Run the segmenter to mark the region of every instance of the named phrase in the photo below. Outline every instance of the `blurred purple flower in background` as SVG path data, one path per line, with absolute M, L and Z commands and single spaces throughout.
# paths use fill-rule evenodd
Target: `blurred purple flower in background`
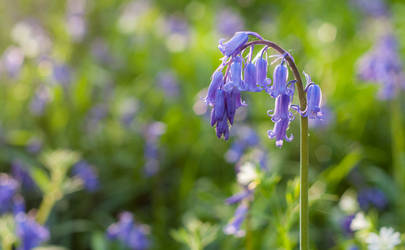
M 13 160 L 11 164 L 11 169 L 13 177 L 20 183 L 22 187 L 28 190 L 31 190 L 36 187 L 36 185 L 30 174 L 30 173 L 26 166 L 19 160 Z
M 106 104 L 104 103 L 97 103 L 99 104 L 95 104 L 89 111 L 87 115 L 86 122 L 87 120 L 86 127 L 88 131 L 93 131 L 98 129 L 100 124 L 100 121 L 104 119 L 107 115 L 108 114 L 108 110 Z
M 385 100 L 394 98 L 398 90 L 405 87 L 405 76 L 402 70 L 402 64 L 398 54 L 399 53 L 396 39 L 392 34 L 388 34 L 381 37 L 372 49 L 359 59 L 357 69 L 359 78 L 366 81 L 376 82 L 380 84 L 379 98 Z
M 179 94 L 179 90 L 178 81 L 176 76 L 174 72 L 170 70 L 166 70 L 168 71 L 163 71 L 158 74 L 157 79 L 158 86 L 162 89 L 166 97 L 170 98 L 174 98 L 178 96 Z
M 245 235 L 245 231 L 241 229 L 241 225 L 245 219 L 248 212 L 248 205 L 245 203 L 241 203 L 237 208 L 235 212 L 234 216 L 231 220 L 224 228 L 224 233 L 227 234 L 234 235 L 237 237 L 242 237 Z
M 154 122 L 146 126 L 144 130 L 144 136 L 145 140 L 144 151 L 145 162 L 144 169 L 146 175 L 151 176 L 155 175 L 159 169 L 159 154 L 160 156 L 159 147 L 159 142 L 160 136 L 164 134 L 166 130 L 166 125 L 161 122 Z
M 345 216 L 341 222 L 341 226 L 343 231 L 346 235 L 350 236 L 352 235 L 354 231 L 351 228 L 351 224 L 355 216 L 356 215 L 348 215 L 350 216 Z
M 98 61 L 103 64 L 107 65 L 112 63 L 114 60 L 112 55 L 105 41 L 101 38 L 97 38 L 92 42 L 91 49 L 92 54 L 96 59 Z
M 131 249 L 135 250 L 139 250 L 148 249 L 150 244 L 147 238 L 147 230 L 146 226 L 138 224 L 134 221 L 133 215 L 129 212 L 122 212 L 119 217 L 119 221 L 109 226 L 107 230 L 107 235 L 109 239 L 114 240 L 118 240 L 126 246 Z
M 389 13 L 386 5 L 384 0 L 353 0 L 350 2 L 356 6 L 356 7 L 360 9 L 366 14 L 375 17 L 387 16 Z
M 47 104 L 51 101 L 51 92 L 49 88 L 49 87 L 44 84 L 42 84 L 38 86 L 30 103 L 30 110 L 33 115 L 41 116 L 44 112 Z
M 68 86 L 71 81 L 71 70 L 69 66 L 65 64 L 61 63 L 53 63 L 52 72 L 52 77 L 54 81 L 61 84 L 66 87 Z
M 87 28 L 86 25 L 85 14 L 86 0 L 68 0 L 67 2 L 66 19 L 66 24 L 67 30 L 71 37 L 72 37 L 73 41 L 77 42 L 82 41 L 86 33 Z
M 87 162 L 83 160 L 75 164 L 72 170 L 72 174 L 82 180 L 84 186 L 87 191 L 92 192 L 96 191 L 99 187 L 99 183 L 98 176 L 94 167 Z
M 256 132 L 251 128 L 247 126 L 234 126 L 233 132 L 232 133 L 236 138 L 234 142 L 232 144 L 229 150 L 225 153 L 225 158 L 227 162 L 234 163 L 238 162 L 249 147 L 254 147 L 260 144 L 260 140 Z
M 164 32 L 166 35 L 166 45 L 170 51 L 175 52 L 183 51 L 188 45 L 190 41 L 190 29 L 188 24 L 185 18 L 181 16 L 174 15 L 167 17 L 164 21 Z
M 20 250 L 30 250 L 38 246 L 43 242 L 48 240 L 50 235 L 48 229 L 42 226 L 35 221 L 35 218 L 22 212 L 20 212 L 15 215 L 16 229 L 16 233 L 20 240 L 20 244 L 18 248 Z
M 0 63 L 0 69 L 8 74 L 8 76 L 14 78 L 18 76 L 19 74 L 24 61 L 24 56 L 23 52 L 20 48 L 13 46 L 11 46 L 5 50 L 2 56 Z
M 0 174 L 0 214 L 3 213 L 11 211 L 13 208 L 13 198 L 15 195 L 19 186 L 17 181 L 5 174 Z
M 358 196 L 357 198 L 359 205 L 362 210 L 367 210 L 374 207 L 378 209 L 378 210 L 382 210 L 388 205 L 388 201 L 385 194 L 381 190 L 374 188 L 366 188 L 368 189 L 363 189 L 358 192 Z
M 26 146 L 26 148 L 28 152 L 33 154 L 37 154 L 42 150 L 43 144 L 42 140 L 41 140 L 37 138 L 31 138 L 28 142 Z
M 217 13 L 216 18 L 216 27 L 218 32 L 222 35 L 228 37 L 232 36 L 235 32 L 239 31 L 244 29 L 244 22 L 241 16 L 236 12 L 230 9 L 222 9 Z

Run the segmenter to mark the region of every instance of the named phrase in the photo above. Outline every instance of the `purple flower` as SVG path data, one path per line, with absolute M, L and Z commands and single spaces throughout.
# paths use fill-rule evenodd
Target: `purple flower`
M 234 34 L 237 30 L 242 30 L 244 23 L 242 19 L 239 14 L 236 13 L 229 9 L 225 9 L 220 11 L 217 15 L 216 19 L 216 23 L 217 31 L 221 34 L 226 36 L 230 36 Z
M 278 65 L 276 67 L 274 70 L 273 77 L 273 85 L 270 91 L 270 95 L 274 98 L 278 97 L 280 95 L 287 94 L 287 88 L 288 70 L 286 65 L 285 64 L 285 60 L 281 60 L 283 61 Z
M 123 212 L 120 216 L 118 222 L 113 224 L 108 227 L 107 231 L 107 235 L 109 239 L 114 240 L 118 240 L 128 247 L 134 250 L 141 250 L 149 248 L 149 241 L 147 238 L 147 231 L 145 226 L 137 224 L 134 220 L 132 214 L 128 212 Z
M 5 174 L 0 174 L 0 214 L 3 213 L 11 211 L 13 207 L 13 198 L 17 191 L 18 187 L 18 182 L 9 176 Z
M 99 182 L 98 177 L 94 168 L 94 167 L 85 161 L 79 161 L 79 162 L 75 164 L 72 171 L 73 175 L 81 179 L 86 190 L 90 192 L 92 192 L 96 191 L 99 187 Z
M 283 141 L 285 140 L 289 142 L 292 141 L 293 137 L 293 135 L 287 136 L 286 132 L 289 126 L 290 120 L 291 122 L 290 118 L 281 118 L 283 119 L 279 119 L 275 124 L 273 130 L 268 130 L 268 137 L 271 139 L 275 138 L 276 140 L 276 146 L 280 147 L 283 145 Z
M 353 234 L 353 230 L 351 228 L 351 224 L 355 216 L 356 215 L 351 215 L 349 216 L 345 216 L 342 221 L 341 224 L 342 229 L 345 234 L 347 235 L 351 235 Z
M 215 71 L 211 78 L 211 82 L 209 86 L 207 95 L 205 99 L 206 103 L 210 105 L 210 106 L 214 106 L 216 94 L 218 89 L 222 86 L 223 80 L 223 75 L 221 71 Z
M 16 233 L 20 240 L 20 244 L 18 248 L 20 250 L 30 250 L 38 246 L 43 242 L 49 240 L 49 231 L 44 227 L 37 223 L 34 218 L 20 211 L 15 217 L 16 227 Z
M 367 14 L 375 17 L 386 16 L 388 15 L 388 12 L 387 7 L 384 0 L 352 0 L 353 5 L 354 4 L 360 9 Z
M 304 114 L 302 115 L 306 116 L 310 119 L 321 119 L 322 117 L 321 109 L 320 107 L 322 99 L 322 95 L 320 87 L 312 82 L 310 76 L 304 72 L 304 73 L 307 83 L 306 91 L 307 95 L 307 108 Z
M 257 72 L 256 67 L 253 63 L 249 63 L 245 66 L 244 75 L 244 80 L 248 91 L 253 92 L 260 92 L 261 90 L 257 85 Z
M 240 56 L 235 56 L 237 57 L 234 57 L 233 61 L 230 67 L 231 82 L 234 84 L 232 85 L 238 87 L 240 91 L 246 90 L 246 88 L 245 84 L 242 80 L 242 60 Z
M 0 62 L 0 66 L 5 70 L 10 77 L 17 77 L 23 64 L 24 60 L 24 55 L 21 49 L 17 47 L 11 46 L 4 53 Z
M 236 210 L 234 216 L 229 223 L 225 226 L 224 231 L 225 234 L 229 234 L 234 235 L 238 237 L 242 237 L 245 233 L 244 232 L 241 228 L 241 226 L 247 214 L 248 210 L 248 205 L 244 203 L 241 203 Z
M 266 88 L 269 84 L 270 86 L 271 81 L 268 77 L 267 79 L 267 59 L 263 59 L 263 52 L 262 52 L 260 57 L 258 58 L 256 62 L 257 76 L 257 84 L 263 88 Z
M 253 190 L 247 188 L 241 192 L 234 195 L 226 199 L 226 202 L 228 205 L 242 202 L 242 200 L 244 200 L 252 196 L 253 194 Z
M 228 41 L 224 43 L 224 39 L 219 40 L 219 45 L 218 47 L 222 54 L 229 57 L 239 52 L 240 48 L 248 41 L 248 33 L 244 32 L 236 32 L 232 38 Z
M 271 115 L 273 123 L 274 122 L 276 122 L 282 119 L 288 119 L 292 120 L 293 119 L 293 115 L 290 111 L 292 97 L 284 94 L 279 96 L 276 99 L 275 110 L 273 114 Z
M 26 189 L 32 189 L 36 186 L 34 181 L 31 176 L 29 172 L 26 168 L 21 161 L 17 160 L 13 160 L 11 166 L 12 164 L 12 174 L 15 179 L 20 183 L 21 183 L 22 187 Z
M 58 83 L 63 84 L 61 85 L 67 86 L 71 81 L 71 72 L 69 67 L 65 64 L 54 63 L 52 70 L 52 76 L 54 80 Z
M 394 98 L 398 89 L 405 86 L 404 85 L 405 78 L 400 59 L 398 55 L 398 49 L 396 40 L 393 35 L 386 35 L 381 38 L 373 48 L 362 57 L 359 60 L 357 68 L 358 75 L 362 80 L 376 82 L 380 84 L 381 86 L 379 93 L 379 98 L 385 100 Z
M 357 198 L 359 205 L 362 210 L 367 210 L 373 207 L 377 208 L 378 210 L 382 210 L 386 207 L 388 203 L 387 199 L 385 195 L 381 190 L 374 188 L 368 188 L 360 191 Z

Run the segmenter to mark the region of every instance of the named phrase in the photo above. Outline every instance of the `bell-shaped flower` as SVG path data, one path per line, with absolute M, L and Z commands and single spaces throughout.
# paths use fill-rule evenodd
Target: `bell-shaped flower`
M 268 137 L 271 139 L 275 138 L 276 140 L 276 146 L 280 147 L 283 145 L 283 141 L 285 140 L 289 142 L 290 141 L 293 139 L 293 135 L 292 134 L 289 138 L 286 133 L 286 132 L 289 126 L 289 124 L 291 120 L 288 118 L 282 118 L 284 119 L 279 119 L 275 124 L 273 130 L 268 130 Z
M 270 95 L 274 98 L 278 97 L 280 95 L 285 94 L 289 94 L 288 92 L 287 85 L 288 73 L 288 69 L 283 60 L 274 70 L 273 77 L 273 85 L 270 91 Z
M 223 118 L 225 113 L 225 94 L 223 90 L 221 89 L 217 89 L 216 91 L 214 107 L 212 111 L 211 122 L 211 126 L 212 126 Z
M 274 113 L 270 115 L 272 117 L 272 121 L 275 122 L 276 122 L 282 119 L 288 119 L 292 120 L 293 119 L 293 115 L 290 111 L 291 101 L 292 97 L 284 94 L 277 97 L 275 103 L 275 108 Z
M 216 134 L 218 138 L 221 138 L 223 134 L 224 135 L 224 139 L 227 140 L 229 139 L 229 128 L 227 120 L 227 117 L 224 115 L 222 119 L 217 122 L 216 129 Z
M 206 103 L 210 105 L 211 106 L 213 106 L 215 101 L 215 97 L 217 90 L 218 89 L 220 88 L 223 82 L 223 75 L 221 71 L 216 71 L 212 76 L 210 85 L 209 86 L 207 95 L 205 99 Z
M 307 111 L 306 113 L 309 119 L 312 119 L 321 118 L 322 115 L 320 107 L 321 103 L 322 95 L 319 85 L 313 84 L 309 86 L 308 85 L 307 94 Z
M 240 49 L 248 40 L 248 33 L 244 32 L 236 32 L 232 38 L 228 41 L 224 43 L 225 39 L 220 39 L 218 47 L 222 54 L 228 57 L 238 53 Z
M 256 64 L 257 80 L 257 84 L 263 88 L 265 88 L 267 84 L 266 82 L 267 74 L 267 61 L 261 57 L 257 59 Z
M 244 73 L 244 81 L 247 88 L 247 91 L 254 92 L 260 92 L 261 90 L 257 85 L 257 71 L 256 67 L 253 63 L 249 63 L 245 66 Z
M 236 86 L 241 90 L 245 90 L 246 86 L 245 85 L 242 81 L 242 60 L 240 56 L 235 56 L 237 57 L 234 57 L 232 64 L 231 62 L 230 71 L 230 76 L 231 80 L 235 86 Z

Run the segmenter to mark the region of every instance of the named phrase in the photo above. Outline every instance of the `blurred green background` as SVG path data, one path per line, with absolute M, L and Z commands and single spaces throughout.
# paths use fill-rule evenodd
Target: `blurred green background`
M 10 172 L 12 163 L 19 159 L 31 173 L 42 167 L 40 156 L 44 152 L 59 149 L 69 149 L 79 153 L 81 158 L 95 167 L 100 185 L 94 193 L 83 190 L 70 193 L 56 203 L 46 224 L 52 234 L 48 244 L 63 246 L 68 249 L 126 249 L 109 242 L 104 235 L 106 229 L 122 211 L 131 211 L 138 222 L 148 225 L 151 249 L 178 249 L 187 248 L 176 235 L 183 227 L 188 233 L 185 241 L 195 238 L 207 239 L 206 249 L 246 249 L 246 239 L 225 235 L 222 229 L 232 216 L 236 207 L 224 204 L 225 199 L 239 190 L 236 180 L 234 164 L 227 161 L 225 156 L 235 139 L 226 142 L 216 138 L 214 129 L 209 126 L 207 107 L 202 102 L 212 74 L 222 56 L 217 48 L 219 38 L 230 38 L 236 30 L 249 30 L 257 32 L 267 39 L 278 43 L 292 54 L 300 70 L 305 70 L 323 90 L 323 105 L 329 108 L 330 120 L 320 125 L 310 127 L 310 182 L 318 185 L 311 194 L 313 201 L 311 209 L 311 244 L 314 249 L 347 249 L 358 240 L 343 234 L 340 222 L 344 214 L 338 206 L 340 198 L 348 189 L 356 192 L 364 187 L 375 187 L 384 191 L 389 201 L 385 211 L 370 211 L 376 228 L 386 224 L 404 232 L 405 224 L 399 224 L 395 201 L 403 194 L 392 179 L 393 152 L 391 135 L 403 129 L 400 125 L 392 132 L 390 102 L 377 99 L 378 85 L 364 83 L 356 78 L 356 64 L 359 58 L 372 47 L 379 31 L 386 27 L 366 14 L 353 1 L 311 0 L 272 1 L 252 0 L 224 1 L 70 0 L 64 1 L 28 0 L 0 1 L 0 51 L 3 55 L 0 72 L 0 172 Z M 266 112 L 274 106 L 274 100 L 264 93 L 242 94 L 249 105 L 238 114 L 238 122 L 255 130 L 259 137 L 261 147 L 268 155 L 269 179 L 279 177 L 277 184 L 265 182 L 255 196 L 251 211 L 250 233 L 254 249 L 294 249 L 298 240 L 297 198 L 291 189 L 299 172 L 299 122 L 294 120 L 289 130 L 296 138 L 279 149 L 265 132 L 274 126 Z M 399 46 L 399 55 L 403 60 L 405 53 L 405 2 L 399 0 L 386 2 L 391 14 L 389 18 Z M 21 191 L 29 209 L 38 207 L 46 190 L 34 189 Z M 404 102 L 398 97 L 402 103 L 400 124 L 404 124 Z M 284 199 L 290 191 L 293 198 L 290 203 Z

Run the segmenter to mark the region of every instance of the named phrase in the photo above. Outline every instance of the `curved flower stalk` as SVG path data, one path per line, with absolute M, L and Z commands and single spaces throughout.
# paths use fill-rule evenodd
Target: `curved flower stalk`
M 212 76 L 207 96 L 206 103 L 213 107 L 211 114 L 211 126 L 216 126 L 216 132 L 218 139 L 223 136 L 226 141 L 229 137 L 229 130 L 233 122 L 236 109 L 246 104 L 241 99 L 240 92 L 256 92 L 263 91 L 276 100 L 276 109 L 272 115 L 272 120 L 275 124 L 272 130 L 267 131 L 270 139 L 276 138 L 276 146 L 282 147 L 284 140 L 291 141 L 293 137 L 287 135 L 287 130 L 294 117 L 290 111 L 292 98 L 295 91 L 294 84 L 297 88 L 300 104 L 299 108 L 301 131 L 300 164 L 301 187 L 300 192 L 300 248 L 304 250 L 308 249 L 308 149 L 308 118 L 314 119 L 321 117 L 319 106 L 321 102 L 321 92 L 319 87 L 311 83 L 304 89 L 301 77 L 292 56 L 285 50 L 275 43 L 264 39 L 256 33 L 248 31 L 235 33 L 229 41 L 220 40 L 218 48 L 224 56 L 221 63 Z M 280 63 L 276 67 L 273 73 L 273 86 L 267 74 L 267 53 L 271 48 L 279 54 L 274 62 L 281 59 Z M 260 45 L 265 47 L 254 58 L 252 54 L 254 47 Z M 288 81 L 288 65 L 295 79 Z M 250 36 L 257 40 L 249 42 Z M 245 51 L 249 51 L 248 55 L 244 57 Z

